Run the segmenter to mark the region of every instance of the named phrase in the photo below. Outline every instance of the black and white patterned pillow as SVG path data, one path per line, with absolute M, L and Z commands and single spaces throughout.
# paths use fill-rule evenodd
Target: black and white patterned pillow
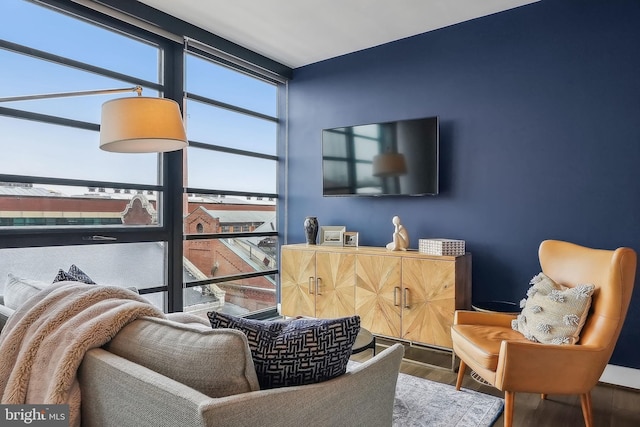
M 87 284 L 97 284 L 90 277 L 74 264 L 72 264 L 67 273 L 60 268 L 53 282 L 54 283 L 62 281 L 74 281 L 81 282 Z
M 297 319 L 289 321 L 263 321 L 241 318 L 217 312 L 208 312 L 208 317 L 213 328 L 230 328 L 242 331 L 247 337 L 261 389 L 318 383 L 344 374 L 357 335 L 360 329 L 360 316 L 331 319 Z

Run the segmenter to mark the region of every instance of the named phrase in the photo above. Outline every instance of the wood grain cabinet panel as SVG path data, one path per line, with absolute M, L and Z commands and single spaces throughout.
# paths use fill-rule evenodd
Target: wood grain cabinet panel
M 361 325 L 375 334 L 442 348 L 451 349 L 450 329 L 455 309 L 471 309 L 471 253 L 456 257 L 444 256 L 429 256 L 416 251 L 396 252 L 388 251 L 384 248 L 366 247 L 337 247 L 298 245 L 284 245 L 281 254 L 281 286 L 282 314 L 288 316 L 302 315 L 329 318 L 358 314 L 361 318 Z
M 312 250 L 291 250 L 283 247 L 281 253 L 281 269 L 280 273 L 281 289 L 281 310 L 283 315 L 292 316 L 315 316 L 315 293 L 314 289 L 315 283 L 315 273 L 316 253 Z
M 399 337 L 401 332 L 401 307 L 400 303 L 401 293 L 401 257 L 382 257 L 374 255 L 362 255 L 358 254 L 356 262 L 356 313 L 361 316 L 361 325 L 372 332 L 393 337 Z
M 281 253 L 281 314 L 292 317 L 299 316 L 306 316 L 324 318 L 331 318 L 348 316 L 355 314 L 355 255 L 347 253 L 325 252 L 317 252 L 313 250 L 300 250 L 283 246 Z
M 403 259 L 402 268 L 403 296 L 402 325 L 402 338 L 411 341 L 419 342 L 447 348 L 453 347 L 450 332 L 455 309 L 455 262 L 411 259 Z
M 334 318 L 355 315 L 355 289 L 353 285 L 355 273 L 355 255 L 351 254 L 328 252 L 329 253 L 319 252 L 316 255 L 316 278 L 317 282 L 316 299 L 316 317 L 323 318 Z

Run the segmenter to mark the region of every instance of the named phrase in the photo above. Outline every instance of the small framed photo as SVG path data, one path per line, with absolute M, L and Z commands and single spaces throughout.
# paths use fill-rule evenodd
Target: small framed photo
M 347 247 L 357 247 L 358 245 L 358 232 L 348 231 L 350 232 L 344 232 L 343 237 L 343 245 Z
M 346 227 L 344 226 L 320 226 L 320 244 L 324 245 L 343 246 L 343 237 Z

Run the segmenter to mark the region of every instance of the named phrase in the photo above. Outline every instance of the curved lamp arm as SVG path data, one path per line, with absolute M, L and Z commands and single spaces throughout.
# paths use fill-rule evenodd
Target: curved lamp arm
M 137 92 L 138 96 L 141 96 L 143 88 L 140 86 L 130 88 L 108 89 L 67 92 L 44 94 L 36 94 L 32 95 L 16 96 L 0 98 L 0 102 L 22 101 L 27 100 L 36 100 L 41 99 L 56 98 L 80 96 L 91 95 L 108 94 L 128 92 Z

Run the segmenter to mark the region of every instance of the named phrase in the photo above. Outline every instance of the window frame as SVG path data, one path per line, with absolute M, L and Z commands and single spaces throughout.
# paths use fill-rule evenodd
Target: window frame
M 141 3 L 116 0 L 103 0 L 98 4 L 77 3 L 64 0 L 28 0 L 39 5 L 79 18 L 155 45 L 159 48 L 162 55 L 160 70 L 164 82 L 156 83 L 6 41 L 0 40 L 0 48 L 15 50 L 45 60 L 119 79 L 156 90 L 165 97 L 177 101 L 181 106 L 184 99 L 184 40 L 192 40 L 192 53 L 197 52 L 219 63 L 278 85 L 286 82 L 292 75 L 292 69 L 277 62 Z M 0 181 L 39 184 L 52 184 L 88 187 L 106 187 L 157 192 L 162 222 L 159 226 L 136 227 L 67 227 L 60 229 L 43 227 L 0 229 L 0 248 L 38 247 L 94 244 L 98 243 L 111 244 L 162 241 L 166 243 L 167 251 L 166 283 L 161 286 L 141 290 L 141 294 L 167 292 L 165 311 L 170 312 L 183 311 L 183 288 L 199 285 L 183 282 L 183 241 L 198 238 L 226 238 L 250 236 L 279 236 L 280 232 L 199 234 L 193 236 L 183 235 L 183 197 L 190 193 L 238 195 L 279 200 L 278 193 L 258 193 L 189 188 L 183 187 L 183 151 L 159 154 L 160 185 L 154 185 L 0 174 Z M 37 121 L 95 131 L 99 130 L 98 124 L 29 112 L 0 106 L 0 115 L 21 119 Z M 226 148 L 227 152 L 258 157 L 276 161 L 276 172 L 280 166 L 279 157 Z M 281 126 L 281 119 L 220 103 L 224 107 L 274 120 Z M 191 146 L 206 149 L 225 149 L 194 141 L 190 142 Z M 95 240 L 95 235 L 115 237 L 116 241 Z M 258 275 L 278 275 L 277 268 Z M 284 207 L 276 204 L 276 219 Z M 279 286 L 276 282 L 276 304 L 279 300 Z M 283 134 L 278 128 L 275 138 L 280 139 Z M 264 317 L 265 313 L 257 313 L 254 317 Z
M 174 259 L 182 259 L 182 245 L 172 245 L 176 217 L 174 213 L 176 208 L 171 192 L 176 190 L 172 188 L 172 178 L 177 175 L 182 176 L 182 157 L 179 151 L 179 160 L 175 153 L 161 153 L 158 157 L 159 184 L 155 185 L 91 180 L 0 174 L 0 181 L 4 182 L 76 186 L 81 187 L 104 187 L 157 192 L 161 224 L 154 226 L 116 226 L 46 227 L 13 227 L 0 229 L 0 248 L 64 246 L 150 242 L 164 242 L 167 246 L 167 272 L 164 284 L 153 288 L 140 289 L 140 294 L 167 292 L 165 311 L 169 312 L 182 311 L 182 292 L 176 292 L 176 276 L 182 282 L 182 262 L 177 270 Z M 149 81 L 4 40 L 0 40 L 0 48 L 34 58 L 116 79 L 156 90 L 166 98 L 175 99 L 181 106 L 182 45 L 176 43 L 126 23 L 114 20 L 73 4 L 61 4 L 57 1 L 45 1 L 43 6 L 53 6 L 54 11 L 68 14 L 113 31 L 119 32 L 125 37 L 130 37 L 156 46 L 164 60 L 160 62 L 158 69 L 161 76 L 170 77 L 159 83 Z M 21 119 L 99 132 L 99 124 L 53 116 L 0 106 L 0 115 L 15 119 Z
M 185 91 L 185 101 L 192 100 L 213 107 L 222 108 L 254 118 L 273 122 L 279 127 L 283 121 L 278 117 L 272 116 L 254 111 L 190 92 Z M 276 222 L 277 224 L 280 208 L 278 203 L 279 195 L 274 193 L 226 190 L 219 188 L 199 188 L 186 186 L 184 194 L 199 194 L 216 196 L 220 195 L 272 200 L 276 200 Z M 189 140 L 189 147 L 215 152 L 226 153 L 269 160 L 276 162 L 276 188 L 279 188 L 278 183 L 280 160 L 279 156 L 243 150 L 196 141 Z M 184 233 L 183 238 L 185 242 L 199 240 L 217 240 L 244 237 L 262 237 L 279 236 L 278 231 L 251 232 L 247 231 L 233 232 L 211 233 Z M 228 282 L 257 277 L 277 276 L 279 272 L 279 259 L 278 268 L 246 273 L 214 277 L 209 279 L 184 282 L 185 288 Z M 185 55 L 189 54 L 194 55 L 218 65 L 234 68 L 228 63 L 215 55 L 200 48 L 193 47 L 186 44 Z M 277 307 L 279 300 L 279 286 L 276 282 L 276 305 L 269 309 L 250 313 L 247 317 L 254 318 L 270 317 L 277 314 Z M 252 77 L 259 78 L 267 83 L 275 85 L 280 90 L 276 82 L 263 76 L 259 77 L 252 73 L 245 73 Z M 247 70 L 235 70 L 243 73 Z M 279 135 L 278 130 L 275 135 Z

